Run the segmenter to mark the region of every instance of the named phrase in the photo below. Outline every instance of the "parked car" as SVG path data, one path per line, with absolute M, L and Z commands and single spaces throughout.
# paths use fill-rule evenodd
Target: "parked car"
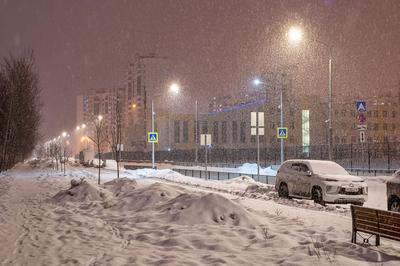
M 368 189 L 366 182 L 360 177 L 350 175 L 345 169 L 335 162 L 318 160 L 299 160 L 287 160 L 282 164 L 277 173 L 276 182 L 275 187 L 280 197 L 290 197 L 312 199 L 316 202 L 323 205 L 326 203 L 350 203 L 362 206 L 367 199 Z
M 386 184 L 387 188 L 387 202 L 388 210 L 393 211 L 400 212 L 400 169 L 394 173 L 392 178 L 388 180 Z

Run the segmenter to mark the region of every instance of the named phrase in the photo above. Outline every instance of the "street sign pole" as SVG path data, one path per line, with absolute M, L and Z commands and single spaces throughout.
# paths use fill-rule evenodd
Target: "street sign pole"
M 280 126 L 283 127 L 283 91 L 281 88 L 280 95 Z M 284 159 L 284 141 L 282 137 L 281 139 L 280 146 L 281 151 L 280 155 L 281 163 L 282 166 Z
M 260 179 L 260 150 L 259 135 L 259 128 L 257 128 L 257 174 L 258 182 Z
M 211 145 L 211 135 L 209 134 L 201 134 L 200 137 L 200 145 L 205 147 L 205 164 L 206 180 L 208 177 L 208 172 L 207 168 L 208 160 L 208 145 Z
M 199 146 L 198 139 L 198 102 L 196 99 L 195 104 L 195 163 L 198 163 L 198 144 Z
M 207 159 L 208 155 L 207 138 L 207 134 L 205 134 L 205 168 L 206 176 L 205 178 L 207 181 L 208 177 L 207 163 L 208 157 Z
M 155 169 L 155 145 L 153 141 L 152 144 L 152 168 Z M 152 132 L 154 132 L 154 104 L 153 100 L 152 99 L 151 105 L 152 121 Z
M 264 113 L 262 112 L 251 112 L 251 134 L 252 136 L 256 135 L 257 139 L 257 179 L 259 182 L 260 178 L 260 140 L 259 136 L 264 134 Z

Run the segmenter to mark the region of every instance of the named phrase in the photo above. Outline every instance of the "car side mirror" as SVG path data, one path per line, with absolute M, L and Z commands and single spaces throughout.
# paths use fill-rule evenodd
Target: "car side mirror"
M 306 174 L 307 176 L 311 177 L 312 176 L 312 172 L 311 171 L 307 171 Z

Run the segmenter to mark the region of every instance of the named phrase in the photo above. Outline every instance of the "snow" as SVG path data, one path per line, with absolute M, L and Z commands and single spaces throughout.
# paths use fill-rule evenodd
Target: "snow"
M 277 198 L 272 186 L 259 183 L 247 176 L 221 181 L 187 177 L 168 169 L 157 170 L 153 169 L 123 170 L 119 181 L 115 180 L 116 170 L 101 169 L 102 186 L 96 185 L 97 169 L 67 166 L 66 176 L 46 167 L 33 167 L 26 165 L 21 165 L 0 175 L 0 219 L 2 223 L 0 230 L 0 264 L 23 265 L 101 264 L 106 261 L 111 265 L 154 265 L 165 264 L 186 265 L 259 265 L 263 260 L 270 264 L 297 265 L 398 265 L 400 244 L 383 238 L 379 247 L 350 244 L 351 228 L 351 218 L 347 206 L 328 205 L 324 207 L 307 200 L 290 200 Z M 386 177 L 365 178 L 370 186 L 369 206 L 384 208 Z M 81 187 L 69 188 L 71 178 L 78 179 L 83 177 L 88 181 Z
M 239 172 L 239 173 L 246 174 L 257 174 L 257 164 L 245 163 L 237 168 Z M 271 165 L 270 167 L 265 168 L 261 168 L 260 166 L 260 173 L 261 175 L 276 176 L 277 171 L 272 169 Z
M 113 160 L 107 159 L 109 160 L 105 160 L 105 167 L 103 168 L 107 169 L 112 170 L 117 170 L 117 162 L 114 160 Z M 124 169 L 122 165 L 120 163 L 120 170 L 123 170 Z
M 208 172 L 209 171 L 218 172 L 241 173 L 239 174 L 256 175 L 257 173 L 257 164 L 250 163 L 246 163 L 236 168 L 222 167 L 207 167 Z M 177 169 L 198 170 L 205 170 L 205 167 L 201 166 L 190 166 L 170 165 L 163 166 Z M 260 168 L 260 175 L 275 176 L 276 176 L 277 171 L 272 168 L 276 168 L 274 167 L 270 166 L 266 168 Z

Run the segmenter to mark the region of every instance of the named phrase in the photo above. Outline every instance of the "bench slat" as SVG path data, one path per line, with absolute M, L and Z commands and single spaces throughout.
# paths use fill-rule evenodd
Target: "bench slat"
M 378 234 L 378 229 L 376 227 L 372 227 L 367 225 L 361 224 L 362 225 L 358 225 L 356 228 L 357 231 L 368 231 L 368 233 L 374 234 Z
M 393 237 L 400 238 L 400 232 L 398 231 L 399 230 L 395 231 L 392 229 L 380 228 L 379 230 L 379 234 L 383 236 L 384 235 L 389 235 Z
M 363 225 L 376 228 L 377 231 L 379 229 L 378 224 L 379 223 L 371 221 L 365 220 L 355 220 L 355 222 L 356 228 L 361 225 Z

